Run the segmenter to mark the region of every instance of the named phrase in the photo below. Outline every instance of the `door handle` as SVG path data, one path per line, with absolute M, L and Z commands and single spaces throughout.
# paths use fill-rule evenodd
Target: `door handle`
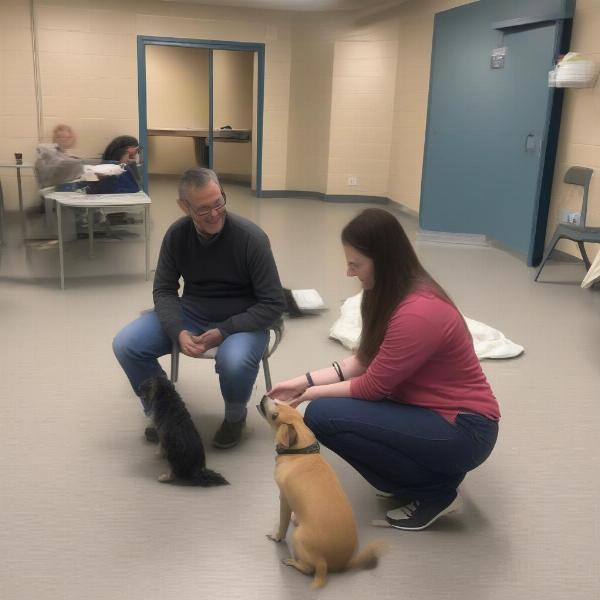
M 532 152 L 536 150 L 535 135 L 531 133 L 530 133 L 526 136 L 525 145 L 525 151 L 528 152 Z

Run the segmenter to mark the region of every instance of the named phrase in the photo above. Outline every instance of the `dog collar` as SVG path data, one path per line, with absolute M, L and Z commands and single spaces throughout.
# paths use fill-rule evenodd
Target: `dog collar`
M 320 446 L 317 440 L 309 446 L 303 448 L 293 449 L 288 449 L 284 448 L 276 447 L 276 451 L 278 455 L 306 454 L 320 453 Z

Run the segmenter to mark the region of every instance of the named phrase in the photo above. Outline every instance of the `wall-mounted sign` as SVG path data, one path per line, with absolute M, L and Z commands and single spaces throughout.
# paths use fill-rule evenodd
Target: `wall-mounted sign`
M 506 53 L 507 55 L 507 47 L 499 47 L 501 48 L 496 48 L 492 50 L 490 65 L 491 69 L 500 69 L 504 68 Z

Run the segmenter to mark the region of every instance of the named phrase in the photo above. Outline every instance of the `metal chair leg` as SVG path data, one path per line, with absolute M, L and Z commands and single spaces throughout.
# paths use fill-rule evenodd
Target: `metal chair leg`
M 591 262 L 590 262 L 585 249 L 585 246 L 583 241 L 578 241 L 580 242 L 577 242 L 579 249 L 587 271 L 589 270 L 591 266 Z
M 545 264 L 559 240 L 561 238 L 555 234 L 552 239 L 547 251 L 545 252 L 534 280 L 536 283 L 542 270 Z
M 263 357 L 262 362 L 263 366 L 266 389 L 267 393 L 272 388 L 272 384 L 269 364 L 268 359 L 267 357 Z
M 178 379 L 179 357 L 179 352 L 177 348 L 173 347 L 171 354 L 171 368 L 170 379 L 172 383 L 176 383 Z

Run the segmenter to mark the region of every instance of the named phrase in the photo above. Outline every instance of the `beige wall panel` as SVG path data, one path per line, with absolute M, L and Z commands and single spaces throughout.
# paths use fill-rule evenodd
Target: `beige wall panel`
M 581 206 L 581 195 L 580 188 L 574 188 L 563 182 L 564 174 L 569 167 L 576 165 L 594 169 L 595 173 L 590 188 L 587 223 L 592 226 L 600 226 L 600 85 L 596 84 L 592 89 L 566 89 L 557 158 L 546 238 L 550 238 L 565 211 L 579 211 Z M 600 64 L 600 2 L 587 0 L 578 0 L 576 8 L 571 46 L 571 50 L 582 54 Z M 558 244 L 558 249 L 580 257 L 576 244 L 564 241 Z M 588 245 L 590 259 L 598 252 L 596 245 Z

